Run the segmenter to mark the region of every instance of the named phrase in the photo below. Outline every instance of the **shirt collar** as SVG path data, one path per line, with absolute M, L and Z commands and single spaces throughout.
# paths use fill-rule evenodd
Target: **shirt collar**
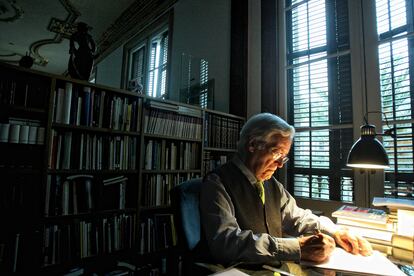
M 232 160 L 233 162 L 240 170 L 246 177 L 251 184 L 254 185 L 258 182 L 258 181 L 255 176 L 246 166 L 237 154 L 235 154 Z

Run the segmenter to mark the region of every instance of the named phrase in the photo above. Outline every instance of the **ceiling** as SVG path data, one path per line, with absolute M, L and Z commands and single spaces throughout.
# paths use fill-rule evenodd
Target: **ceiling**
M 89 32 L 97 43 L 103 35 L 111 28 L 118 17 L 133 4 L 134 0 L 54 0 L 0 0 L 0 61 L 11 62 L 17 64 L 21 57 L 27 54 L 34 58 L 35 62 L 32 68 L 38 70 L 56 74 L 61 74 L 66 73 L 69 56 L 69 41 L 70 31 L 73 31 L 77 22 L 85 22 L 92 28 Z M 97 45 L 99 51 L 99 43 Z

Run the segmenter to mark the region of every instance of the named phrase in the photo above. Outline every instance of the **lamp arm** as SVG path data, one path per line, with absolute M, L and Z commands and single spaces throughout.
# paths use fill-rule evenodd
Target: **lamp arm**
M 401 129 L 403 128 L 399 128 L 393 127 L 394 128 L 389 128 L 389 129 L 382 133 L 376 133 L 376 135 L 381 136 L 389 136 L 395 139 L 396 138 L 406 137 L 413 138 L 414 136 L 410 134 L 402 135 L 397 135 L 396 132 L 397 129 Z

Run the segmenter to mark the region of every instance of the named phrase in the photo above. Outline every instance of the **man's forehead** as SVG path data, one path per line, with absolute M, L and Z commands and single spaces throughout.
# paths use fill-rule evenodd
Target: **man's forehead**
M 290 137 L 288 136 L 283 136 L 279 134 L 274 134 L 269 137 L 269 143 L 267 144 L 276 144 L 274 145 L 285 144 L 290 145 L 292 141 Z

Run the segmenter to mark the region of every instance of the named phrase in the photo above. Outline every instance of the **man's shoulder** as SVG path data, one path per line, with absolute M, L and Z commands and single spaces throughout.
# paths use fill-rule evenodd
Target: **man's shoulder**
M 273 176 L 267 181 L 270 181 L 274 187 L 278 189 L 279 190 L 281 191 L 279 192 L 283 192 L 284 188 L 285 189 L 284 185 L 280 182 L 274 177 Z

